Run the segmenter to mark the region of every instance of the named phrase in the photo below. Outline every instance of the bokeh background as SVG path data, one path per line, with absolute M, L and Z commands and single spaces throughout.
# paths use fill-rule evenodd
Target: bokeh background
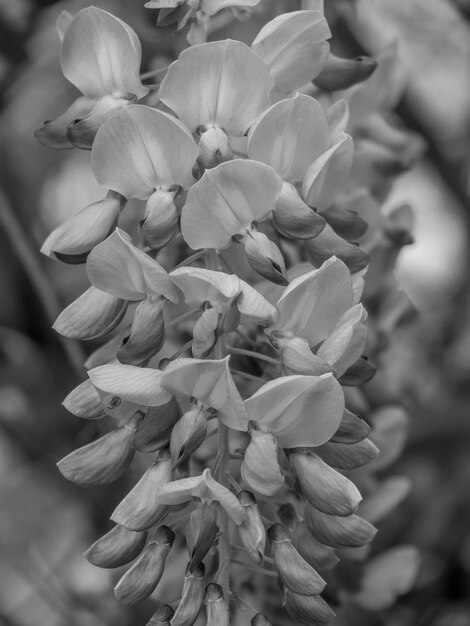
M 49 328 L 60 311 L 88 287 L 83 266 L 65 266 L 40 256 L 38 249 L 48 232 L 84 206 L 104 195 L 90 172 L 88 151 L 51 151 L 36 143 L 32 133 L 47 119 L 53 119 L 73 101 L 77 93 L 60 72 L 55 21 L 62 9 L 74 13 L 91 3 L 83 0 L 0 0 L 0 624 L 7 626 L 124 626 L 143 623 L 151 611 L 145 602 L 142 608 L 123 608 L 116 603 L 111 587 L 117 573 L 93 568 L 81 554 L 108 526 L 108 516 L 135 478 L 131 475 L 107 488 L 80 489 L 62 479 L 54 463 L 71 450 L 90 441 L 96 434 L 96 424 L 70 416 L 61 405 L 64 396 L 84 378 L 83 360 L 98 344 L 82 346 L 58 336 Z M 415 243 L 402 251 L 395 274 L 419 311 L 419 317 L 396 333 L 386 363 L 390 379 L 410 407 L 411 424 L 407 446 L 389 472 L 412 478 L 412 493 L 382 528 L 376 541 L 379 549 L 401 543 L 417 544 L 423 557 L 415 587 L 392 608 L 377 614 L 360 611 L 347 617 L 347 625 L 470 626 L 470 271 L 470 1 L 462 0 L 324 0 L 333 33 L 333 48 L 339 55 L 374 54 L 396 38 L 408 85 L 395 111 L 396 122 L 417 134 L 425 144 L 424 156 L 394 185 L 387 203 L 409 202 L 416 212 Z M 170 30 L 155 27 L 155 12 L 143 9 L 143 0 L 94 0 L 94 4 L 117 14 L 135 29 L 143 44 L 143 66 L 146 71 L 168 62 L 184 44 Z M 264 0 L 250 21 L 222 23 L 214 38 L 230 36 L 250 42 L 262 24 L 276 13 L 301 8 L 298 0 Z M 142 208 L 137 205 L 127 213 L 129 230 L 137 223 Z

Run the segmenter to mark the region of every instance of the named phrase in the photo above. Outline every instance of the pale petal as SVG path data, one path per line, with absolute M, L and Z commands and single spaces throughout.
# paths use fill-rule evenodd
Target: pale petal
M 340 318 L 352 305 L 353 293 L 349 271 L 344 263 L 333 257 L 323 263 L 320 268 L 298 277 L 291 282 L 278 302 L 279 320 L 271 327 L 271 331 L 276 330 L 305 338 L 312 348 L 325 339 L 332 331 Z
M 108 394 L 112 394 L 123 400 L 145 406 L 160 406 L 166 403 L 171 399 L 172 395 L 161 383 L 163 372 L 159 370 L 115 363 L 97 367 L 88 372 L 89 377 L 94 386 L 100 391 Z
M 139 40 L 134 31 L 124 22 L 107 12 L 94 7 L 88 7 L 78 12 L 69 25 L 64 34 L 61 51 L 61 65 L 64 76 L 78 88 L 86 97 L 97 98 L 106 95 L 115 95 L 132 94 L 139 99 L 148 94 L 148 89 L 142 85 L 139 74 L 141 61 L 141 48 Z
M 192 170 L 198 154 L 197 146 L 191 135 L 178 120 L 162 112 L 143 105 L 131 105 L 117 113 L 101 127 L 94 140 L 92 154 L 92 167 L 96 178 L 102 185 L 120 192 L 127 197 L 148 198 L 157 187 L 178 185 L 186 189 L 193 183 Z
M 202 179 L 189 190 L 186 202 L 182 212 L 181 225 L 183 237 L 191 248 L 196 249 L 207 247 L 212 248 L 223 248 L 230 245 L 232 236 L 238 234 L 244 234 L 254 220 L 263 218 L 272 210 L 282 187 L 282 181 L 273 169 L 261 162 L 240 159 L 223 163 L 215 168 L 206 171 Z
M 240 293 L 240 281 L 238 276 L 218 271 L 209 270 L 204 268 L 188 267 L 182 267 L 174 270 L 170 273 L 171 280 L 183 291 L 185 303 L 191 305 L 199 305 L 206 301 L 210 302 L 212 306 L 217 308 L 217 305 L 228 306 L 233 298 Z
M 87 271 L 90 281 L 95 287 L 113 295 L 118 298 L 129 300 L 140 300 L 150 296 L 163 296 L 173 302 L 178 302 L 179 298 L 177 289 L 162 266 L 142 251 L 134 246 L 129 235 L 120 229 L 116 229 L 114 233 L 103 242 L 94 248 L 88 257 L 87 266 Z
M 270 323 L 276 319 L 278 314 L 276 309 L 266 298 L 250 285 L 244 281 L 240 279 L 241 295 L 237 302 L 238 308 L 242 316 L 242 323 L 246 323 L 251 321 L 258 322 L 263 322 Z
M 229 356 L 221 360 L 198 359 L 182 358 L 171 362 L 163 374 L 162 383 L 165 387 L 177 395 L 196 398 L 204 406 L 213 408 L 219 411 L 219 418 L 221 422 L 233 429 L 247 431 L 248 416 L 242 400 L 233 380 L 229 367 Z
M 349 119 L 349 106 L 345 99 L 340 99 L 335 102 L 327 109 L 325 113 L 333 142 L 334 143 L 336 142 L 336 138 L 342 133 L 346 131 Z
M 254 430 L 251 433 L 251 440 L 245 452 L 244 458 L 241 468 L 241 475 L 248 487 L 256 492 L 266 496 L 272 496 L 280 490 L 284 484 L 284 478 L 281 472 L 277 458 L 277 452 L 278 448 L 276 440 L 271 433 L 266 433 Z
M 69 12 L 64 10 L 59 15 L 56 22 L 56 28 L 60 41 L 62 41 L 66 31 L 70 25 L 72 21 L 74 16 Z
M 200 10 L 207 14 L 211 16 L 215 14 L 221 10 L 225 8 L 234 6 L 238 8 L 239 7 L 253 7 L 260 3 L 261 0 L 201 0 L 200 5 Z
M 270 429 L 282 447 L 289 448 L 321 445 L 330 439 L 339 427 L 344 411 L 344 398 L 340 385 L 330 373 L 319 377 L 311 376 L 287 376 L 268 382 L 244 403 L 251 419 Z
M 329 207 L 342 189 L 348 178 L 352 167 L 354 147 L 351 136 L 343 133 L 338 136 L 336 143 L 324 153 L 310 166 L 308 170 L 302 186 L 303 197 L 308 205 L 320 211 L 325 210 Z
M 276 87 L 279 91 L 288 92 L 299 89 L 318 75 L 327 59 L 330 47 L 326 40 L 331 37 L 331 32 L 325 19 L 321 13 L 314 11 L 297 11 L 279 15 L 264 26 L 258 34 L 251 47 L 265 62 L 269 67 L 276 82 Z
M 284 180 L 291 182 L 302 181 L 310 164 L 329 148 L 330 142 L 330 135 L 328 125 L 322 108 L 316 100 L 309 96 L 298 94 L 295 98 L 283 100 L 270 107 L 251 127 L 248 137 L 248 154 L 250 158 L 263 162 L 273 167 Z
M 178 59 L 170 67 L 167 74 L 160 87 L 159 95 L 162 102 L 176 113 L 193 133 L 199 126 L 219 126 L 229 135 L 243 135 L 257 116 L 270 106 L 269 94 L 275 83 L 268 69 L 261 59 L 245 44 L 230 39 L 192 46 L 183 51 Z

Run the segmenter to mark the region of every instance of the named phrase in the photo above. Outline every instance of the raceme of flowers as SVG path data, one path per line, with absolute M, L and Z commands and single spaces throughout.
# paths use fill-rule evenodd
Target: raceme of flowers
M 97 181 L 108 191 L 105 198 L 86 207 L 50 234 L 41 252 L 66 263 L 84 263 L 91 286 L 60 314 L 53 327 L 65 337 L 84 340 L 113 336 L 87 360 L 88 377 L 63 402 L 74 415 L 93 420 L 106 416 L 112 429 L 58 462 L 63 476 L 80 485 L 104 485 L 122 477 L 133 460 L 144 470 L 141 477 L 111 515 L 114 527 L 87 550 L 86 559 L 100 567 L 114 568 L 132 563 L 114 588 L 119 602 L 132 605 L 150 596 L 158 586 L 183 531 L 189 556 L 179 601 L 160 606 L 149 624 L 192 625 L 205 606 L 207 625 L 229 624 L 230 616 L 249 607 L 232 571 L 243 567 L 257 582 L 262 575 L 279 577 L 283 610 L 298 624 L 327 624 L 335 612 L 321 596 L 340 557 L 364 564 L 378 522 L 407 495 L 406 479 L 390 479 L 383 487 L 375 477 L 379 448 L 391 463 L 401 449 L 407 418 L 401 406 L 387 407 L 366 421 L 355 414 L 369 411 L 360 387 L 371 379 L 376 369 L 364 357 L 404 319 L 408 302 L 389 277 L 411 219 L 405 206 L 384 219 L 376 196 L 367 189 L 367 168 L 356 170 L 347 99 L 368 102 L 367 80 L 378 64 L 371 59 L 361 63 L 329 54 L 330 30 L 321 11 L 288 12 L 267 22 L 250 46 L 234 40 L 204 42 L 213 16 L 236 5 L 250 11 L 258 1 L 175 0 L 151 1 L 146 6 L 159 10 L 158 22 L 188 29 L 188 46 L 168 68 L 158 87 L 158 105 L 149 106 L 149 91 L 140 78 L 141 46 L 132 29 L 110 13 L 90 6 L 73 16 L 65 13 L 58 20 L 63 75 L 83 93 L 66 112 L 37 131 L 37 139 L 51 148 L 91 148 L 91 166 Z M 417 557 L 411 548 L 402 548 L 400 553 L 379 557 L 394 570 L 407 562 L 408 586 L 389 576 L 375 595 L 391 602 L 412 583 Z M 146 203 L 136 240 L 119 227 L 119 216 L 133 198 Z M 326 594 L 331 603 L 354 601 L 367 605 L 377 563 L 371 562 L 360 591 Z M 256 613 L 249 613 L 252 625 L 270 624 L 258 595 Z M 363 293 L 375 301 L 371 339 L 367 313 L 361 301 Z M 383 106 L 387 105 L 387 73 L 381 69 Z M 355 113 L 355 126 L 368 124 Z M 137 452 L 150 455 L 144 465 Z

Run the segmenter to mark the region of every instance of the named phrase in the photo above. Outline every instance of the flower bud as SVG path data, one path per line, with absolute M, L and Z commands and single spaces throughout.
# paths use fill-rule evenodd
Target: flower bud
M 244 518 L 242 523 L 238 528 L 240 538 L 243 545 L 246 549 L 249 556 L 255 563 L 260 564 L 263 562 L 266 537 L 265 529 L 261 518 L 256 500 L 253 494 L 248 491 L 242 491 L 236 496 L 244 509 Z
M 272 626 L 271 622 L 269 620 L 264 614 L 260 613 L 258 613 L 252 618 L 251 622 L 251 626 Z
M 155 463 L 147 469 L 141 478 L 134 487 L 120 503 L 111 516 L 113 521 L 131 530 L 140 531 L 147 529 L 157 523 L 162 521 L 168 512 L 169 507 L 159 503 L 158 496 L 159 490 L 172 479 L 171 458 L 168 449 L 164 449 L 159 452 Z
M 197 406 L 186 412 L 174 426 L 171 434 L 170 443 L 170 449 L 172 462 L 174 467 L 186 461 L 189 457 L 201 444 L 205 439 L 207 431 L 207 418 L 203 406 Z
M 163 298 L 150 296 L 139 303 L 135 311 L 134 317 L 129 337 L 124 338 L 122 347 L 117 351 L 117 357 L 122 364 L 138 365 L 146 361 L 156 354 L 162 347 L 165 340 L 165 335 L 163 309 L 167 301 Z
M 193 330 L 193 336 L 192 353 L 195 358 L 206 358 L 214 348 L 217 341 L 217 331 L 220 319 L 220 315 L 215 308 L 208 308 L 203 312 L 194 325 Z
M 313 452 L 300 452 L 296 451 L 289 454 L 289 460 L 297 475 L 303 493 L 310 504 L 327 514 L 345 516 L 349 515 L 356 510 L 362 498 L 356 486 L 347 478 L 332 468 Z
M 181 409 L 176 399 L 173 396 L 168 402 L 162 405 L 149 408 L 147 414 L 139 425 L 132 441 L 133 449 L 143 452 L 154 452 L 165 446 L 170 442 L 171 430 L 182 414 Z
M 359 547 L 371 542 L 376 534 L 377 529 L 364 519 L 355 514 L 344 517 L 326 514 L 309 505 L 305 505 L 306 521 L 311 531 L 320 542 L 335 548 Z
M 233 332 L 237 329 L 241 319 L 241 314 L 238 305 L 239 301 L 244 299 L 244 294 L 242 292 L 232 299 L 227 310 L 222 313 L 220 321 L 218 327 L 217 331 L 218 335 L 225 333 Z
M 119 581 L 114 590 L 116 597 L 121 603 L 131 605 L 135 604 L 149 597 L 158 585 L 163 574 L 166 559 L 170 551 L 174 541 L 175 535 L 171 529 L 166 526 L 161 526 L 156 530 L 155 540 L 147 545 L 145 550 L 135 563 L 123 576 Z
M 365 268 L 369 262 L 369 257 L 368 253 L 358 246 L 345 240 L 334 232 L 330 225 L 327 223 L 322 232 L 315 238 L 306 241 L 306 248 L 309 258 L 316 267 L 320 267 L 325 261 L 333 256 L 335 256 L 344 262 L 353 274 Z
M 199 152 L 198 162 L 203 169 L 207 169 L 215 167 L 221 163 L 233 159 L 233 154 L 228 137 L 223 130 L 215 126 L 211 126 L 201 134 L 198 144 Z
M 279 466 L 277 458 L 277 452 L 278 448 L 276 440 L 272 434 L 252 429 L 250 430 L 251 437 L 250 442 L 245 452 L 244 459 L 241 468 L 241 474 L 244 481 L 248 486 L 256 492 L 266 496 L 271 496 L 278 492 L 284 484 L 284 479 Z
M 189 519 L 186 529 L 186 540 L 190 561 L 188 567 L 190 571 L 194 571 L 201 562 L 214 543 L 218 530 L 216 519 L 216 506 L 214 503 L 200 502 L 192 512 Z
M 359 442 L 350 444 L 334 443 L 328 442 L 320 446 L 315 449 L 316 454 L 332 467 L 341 470 L 351 470 L 366 465 L 375 459 L 380 454 L 377 447 L 370 439 L 366 438 Z
M 95 136 L 102 124 L 114 114 L 126 106 L 135 101 L 135 95 L 127 94 L 123 97 L 118 97 L 106 95 L 99 99 L 95 106 L 90 113 L 81 119 L 77 118 L 67 125 L 67 138 L 74 147 L 87 150 L 91 150 Z
M 280 251 L 276 244 L 270 240 L 262 233 L 254 230 L 250 230 L 243 240 L 243 242 L 248 261 L 252 268 L 259 274 L 272 282 L 282 285 L 287 285 L 288 281 L 285 274 L 286 273 L 284 260 Z
M 306 339 L 297 337 L 276 337 L 275 341 L 279 348 L 281 357 L 283 371 L 287 375 L 295 375 L 299 374 L 308 375 L 314 375 L 318 376 L 332 371 L 331 365 L 313 353 Z
M 345 409 L 342 421 L 338 429 L 331 439 L 330 441 L 336 443 L 352 444 L 363 440 L 369 433 L 371 429 L 367 422 L 347 409 Z
M 126 202 L 125 198 L 116 192 L 109 191 L 105 199 L 86 206 L 71 218 L 50 233 L 40 251 L 47 256 L 55 258 L 69 264 L 76 264 L 85 263 L 88 255 L 93 248 L 107 238 L 116 226 L 119 215 Z
M 135 427 L 127 425 L 110 432 L 95 441 L 72 452 L 56 464 L 64 477 L 75 483 L 87 486 L 107 484 L 113 482 L 123 475 L 132 460 L 134 453 L 131 443 L 135 431 Z
M 320 571 L 326 571 L 334 568 L 340 560 L 332 548 L 321 543 L 312 535 L 306 522 L 303 521 L 296 524 L 293 535 L 293 544 L 301 555 L 311 566 Z
M 177 232 L 179 220 L 178 211 L 174 201 L 175 192 L 163 189 L 157 189 L 149 198 L 146 205 L 146 213 L 144 218 L 140 223 L 140 233 L 143 238 L 145 244 L 155 251 L 167 245 L 173 238 Z
M 325 220 L 304 202 L 293 185 L 284 181 L 281 193 L 276 202 L 275 208 L 273 212 L 273 221 L 276 228 L 282 235 L 296 239 L 309 239 L 315 237 L 322 231 L 325 226 Z
M 146 544 L 147 532 L 135 532 L 127 529 L 120 525 L 116 525 L 106 534 L 91 545 L 84 554 L 85 558 L 92 564 L 98 567 L 105 568 L 116 568 L 125 565 L 133 560 L 140 554 Z
M 204 564 L 200 563 L 192 572 L 189 563 L 186 569 L 181 600 L 171 622 L 171 626 L 191 626 L 195 623 L 203 603 L 204 595 L 204 577 L 205 569 Z
M 375 59 L 365 56 L 361 56 L 351 59 L 346 59 L 330 54 L 320 73 L 313 81 L 316 86 L 323 91 L 335 91 L 347 89 L 352 86 L 362 82 L 372 75 L 378 65 Z
M 49 148 L 56 149 L 72 149 L 73 147 L 67 136 L 67 126 L 76 119 L 88 115 L 92 110 L 96 104 L 96 100 L 83 96 L 76 99 L 66 111 L 56 119 L 52 121 L 46 121 L 42 127 L 35 131 L 34 136 L 41 144 Z
M 274 563 L 280 578 L 284 586 L 295 593 L 302 595 L 315 595 L 321 593 L 326 586 L 326 582 L 322 578 L 301 556 L 292 543 L 283 527 L 279 524 L 275 524 L 268 529 L 268 537 L 271 544 Z
M 168 605 L 164 604 L 156 611 L 147 624 L 147 626 L 171 626 L 172 622 L 171 621 L 174 614 L 174 610 Z
M 122 319 L 126 311 L 127 305 L 126 301 L 115 297 L 91 286 L 82 295 L 63 310 L 54 323 L 53 329 L 64 337 L 82 340 L 89 340 L 101 337 L 107 334 L 116 328 Z
M 321 213 L 326 221 L 333 229 L 337 235 L 348 241 L 356 241 L 365 234 L 368 228 L 368 223 L 366 222 L 354 212 L 336 205 L 333 205 Z
M 319 595 L 307 596 L 300 595 L 287 591 L 286 594 L 286 610 L 292 618 L 307 626 L 314 624 L 318 626 L 330 623 L 335 616 L 334 612 L 326 602 Z
M 366 357 L 360 357 L 353 365 L 346 370 L 338 380 L 344 386 L 359 386 L 367 383 L 375 376 L 377 369 Z
M 211 583 L 206 587 L 204 599 L 206 607 L 206 615 L 207 617 L 206 626 L 229 626 L 230 622 L 230 618 L 228 608 L 225 602 L 222 588 L 219 584 Z
M 67 395 L 62 404 L 69 412 L 78 417 L 94 420 L 102 418 L 105 414 L 101 398 L 89 379 L 88 379 L 75 388 Z

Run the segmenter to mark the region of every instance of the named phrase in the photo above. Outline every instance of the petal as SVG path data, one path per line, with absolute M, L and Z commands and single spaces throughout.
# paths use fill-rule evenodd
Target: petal
M 252 49 L 262 58 L 269 67 L 276 82 L 276 87 L 279 91 L 288 92 L 298 89 L 316 77 L 321 70 L 328 56 L 330 47 L 326 40 L 331 37 L 331 32 L 325 19 L 321 13 L 314 11 L 297 11 L 280 15 L 269 22 L 259 32 L 252 45 Z
M 219 420 L 232 429 L 247 431 L 248 416 L 245 407 L 233 380 L 229 367 L 229 356 L 221 360 L 216 360 L 188 358 L 177 359 L 169 364 L 162 377 L 162 384 L 177 395 L 196 398 L 204 406 L 213 408 L 219 411 Z
M 332 203 L 342 189 L 350 173 L 353 160 L 353 142 L 351 136 L 343 133 L 338 136 L 336 143 L 319 157 L 309 168 L 302 186 L 302 193 L 305 200 L 308 205 L 320 211 L 327 209 Z
M 62 41 L 66 31 L 70 25 L 72 21 L 74 16 L 69 12 L 64 10 L 59 15 L 56 22 L 56 28 L 60 41 Z
M 234 6 L 238 8 L 243 7 L 253 7 L 260 3 L 261 0 L 201 0 L 200 5 L 200 10 L 207 14 L 211 16 L 223 9 Z
M 250 285 L 244 281 L 240 279 L 241 295 L 238 299 L 237 305 L 242 316 L 241 323 L 256 322 L 270 323 L 276 319 L 277 315 L 277 310 L 266 298 Z
M 256 161 L 238 159 L 220 164 L 215 168 L 206 171 L 202 179 L 189 190 L 186 203 L 182 211 L 181 226 L 183 237 L 191 248 L 196 249 L 207 247 L 214 248 L 223 248 L 230 245 L 232 236 L 238 234 L 244 234 L 254 220 L 262 218 L 273 209 L 277 196 L 281 193 L 282 181 L 272 168 Z
M 339 99 L 330 106 L 328 108 L 325 113 L 333 142 L 336 142 L 337 136 L 346 131 L 349 119 L 349 106 L 345 99 Z
M 245 452 L 244 458 L 241 468 L 241 474 L 244 481 L 248 487 L 256 492 L 266 496 L 272 496 L 280 490 L 284 484 L 284 478 L 281 472 L 277 457 L 278 447 L 276 440 L 271 433 L 266 433 L 252 429 L 251 435 L 251 439 Z
M 193 183 L 192 170 L 198 154 L 197 146 L 189 132 L 172 116 L 143 105 L 130 105 L 116 114 L 101 127 L 95 138 L 92 153 L 92 167 L 96 178 L 104 186 L 118 191 L 127 197 L 148 198 L 156 187 L 178 185 L 186 189 Z
M 76 99 L 64 113 L 54 120 L 45 122 L 43 126 L 34 132 L 34 136 L 41 144 L 47 147 L 55 149 L 70 149 L 73 147 L 67 136 L 67 126 L 77 118 L 81 118 L 88 115 L 96 105 L 96 100 L 82 96 Z
M 115 364 L 108 364 L 93 369 L 88 372 L 89 377 L 95 387 L 100 391 L 109 394 L 113 394 L 119 398 L 127 401 L 145 406 L 159 406 L 169 402 L 172 396 L 161 384 L 163 371 L 129 365 Z
M 251 128 L 248 137 L 248 152 L 249 158 L 264 162 L 276 170 L 283 179 L 289 182 L 302 181 L 310 164 L 329 148 L 330 142 L 330 135 L 328 125 L 322 108 L 316 100 L 308 96 L 299 94 L 294 98 L 280 101 L 272 106 L 260 117 L 256 121 Z
M 140 300 L 150 296 L 163 296 L 174 303 L 179 301 L 177 289 L 162 266 L 142 251 L 134 246 L 129 235 L 120 229 L 116 229 L 114 233 L 103 242 L 94 248 L 88 259 L 87 266 L 87 271 L 90 282 L 97 288 L 113 295 L 118 298 L 129 300 Z
M 245 406 L 251 419 L 270 429 L 282 447 L 289 448 L 305 446 L 318 446 L 329 440 L 337 430 L 341 422 L 344 410 L 344 398 L 340 385 L 330 373 L 318 377 L 297 375 L 284 377 L 268 382 L 253 395 L 245 401 Z
M 220 127 L 229 135 L 243 135 L 257 116 L 270 106 L 269 94 L 274 85 L 270 72 L 261 59 L 245 44 L 227 39 L 193 46 L 183 51 L 178 58 L 170 67 L 160 87 L 159 95 L 162 102 L 175 112 L 193 133 L 200 125 L 205 127 L 213 125 Z
M 189 305 L 199 305 L 206 301 L 210 302 L 213 307 L 217 308 L 220 304 L 222 308 L 229 305 L 231 300 L 240 293 L 240 281 L 238 276 L 218 271 L 214 271 L 203 268 L 189 267 L 183 267 L 173 270 L 170 274 L 172 281 L 183 291 L 185 303 Z
M 285 290 L 278 303 L 280 318 L 269 330 L 277 330 L 304 338 L 314 347 L 331 333 L 341 316 L 351 307 L 353 295 L 352 290 L 351 277 L 345 263 L 333 257 L 327 261 L 318 269 L 300 276 L 292 281 Z
M 61 50 L 61 67 L 65 77 L 77 87 L 85 96 L 96 98 L 106 95 L 121 95 L 129 93 L 140 99 L 148 93 L 148 89 L 142 85 L 139 75 L 141 60 L 141 48 L 139 40 L 134 31 L 124 22 L 107 12 L 94 7 L 88 7 L 78 12 L 69 25 L 64 35 Z

